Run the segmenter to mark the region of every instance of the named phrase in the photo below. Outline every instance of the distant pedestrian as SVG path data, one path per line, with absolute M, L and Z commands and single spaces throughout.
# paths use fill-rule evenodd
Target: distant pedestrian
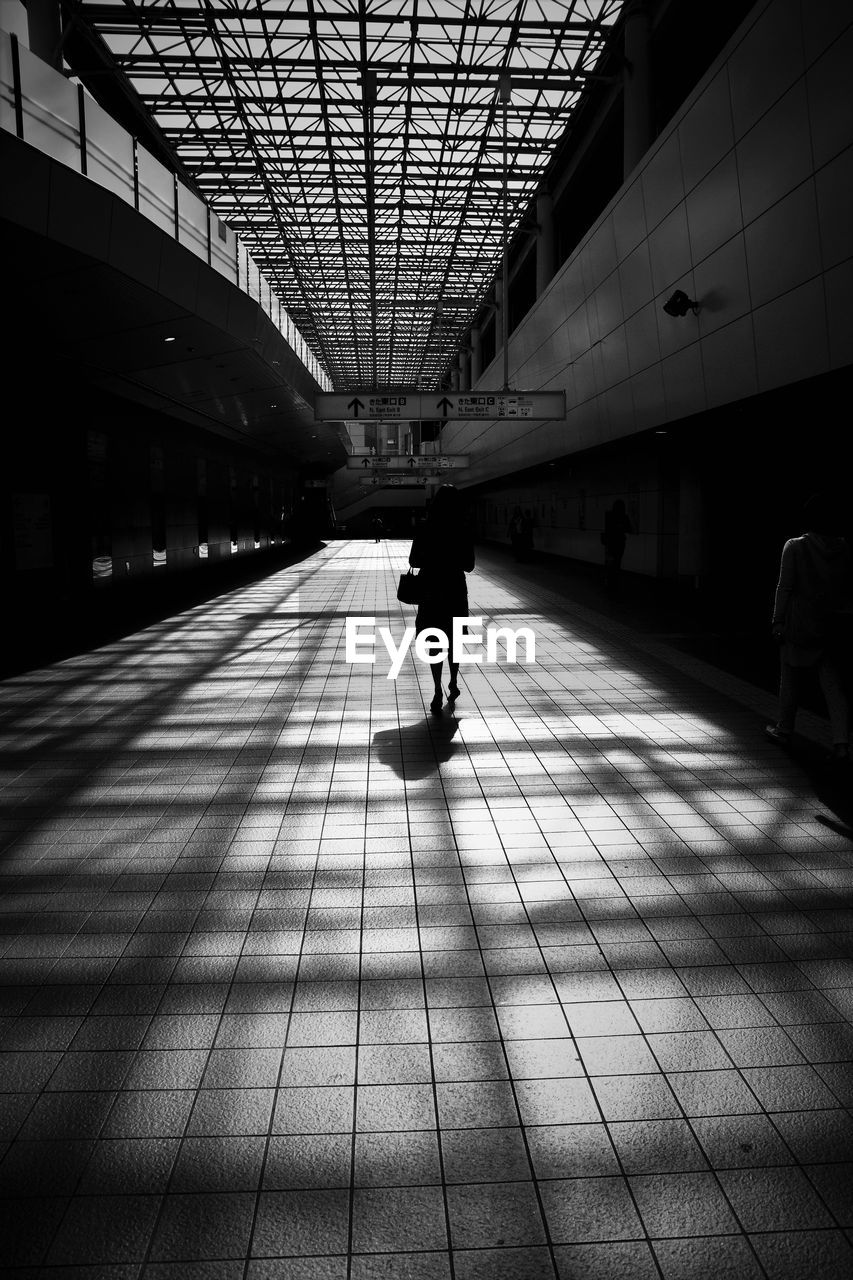
M 851 559 L 848 544 L 841 534 L 842 520 L 836 504 L 823 495 L 816 495 L 805 504 L 802 523 L 803 534 L 784 543 L 772 619 L 772 634 L 780 645 L 780 680 L 778 721 L 765 727 L 769 739 L 786 746 L 792 737 L 804 679 L 809 671 L 816 673 L 828 710 L 833 743 L 832 759 L 849 763 L 849 702 L 844 686 L 844 663 L 848 661 L 853 608 L 851 588 Z
M 524 516 L 520 506 L 516 505 L 511 516 L 508 528 L 508 535 L 516 561 L 521 560 L 523 556 L 524 524 Z
M 524 562 L 528 562 L 533 559 L 534 547 L 534 539 L 535 519 L 531 510 L 529 508 L 524 510 L 522 521 L 522 526 L 520 546 L 520 559 Z
M 374 537 L 375 543 L 379 543 L 384 532 L 384 524 L 380 516 L 377 514 L 373 516 L 371 523 L 371 527 L 374 533 Z
M 427 510 L 426 520 L 415 534 L 409 557 L 409 565 L 422 571 L 418 575 L 421 597 L 416 618 L 416 634 L 436 628 L 442 631 L 452 647 L 453 619 L 468 617 L 467 583 L 464 575 L 474 569 L 475 557 L 473 539 L 465 524 L 460 493 L 451 485 L 443 485 L 438 489 Z M 442 677 L 443 658 L 431 664 L 435 693 L 429 708 L 434 714 L 440 714 L 443 702 Z M 447 699 L 454 702 L 461 694 L 457 684 L 458 664 L 449 646 L 447 654 L 450 680 Z M 434 644 L 430 649 L 433 656 L 441 650 Z
M 634 533 L 623 499 L 616 499 L 611 507 L 605 514 L 605 521 L 601 539 L 604 549 L 605 577 L 605 586 L 608 591 L 616 591 L 627 535 Z

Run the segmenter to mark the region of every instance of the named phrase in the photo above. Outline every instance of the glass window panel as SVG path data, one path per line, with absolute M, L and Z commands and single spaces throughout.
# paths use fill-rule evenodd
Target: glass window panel
M 352 0 L 325 0 L 312 31 L 306 10 L 258 5 L 257 0 L 232 0 L 204 8 L 185 0 L 181 4 L 112 7 L 94 23 L 217 215 L 239 235 L 254 260 L 244 284 L 269 309 L 269 291 L 258 284 L 262 273 L 281 303 L 296 344 L 303 338 L 340 388 L 361 381 L 436 385 L 494 279 L 502 251 L 504 197 L 512 232 L 526 215 L 553 151 L 582 95 L 584 76 L 598 65 L 622 5 L 620 0 L 478 0 L 476 22 L 461 22 L 461 6 L 448 0 L 361 5 Z M 506 161 L 497 79 L 500 69 L 510 72 L 513 96 L 507 111 Z M 468 307 L 444 307 L 441 325 L 419 323 L 419 315 L 433 316 L 446 295 L 473 299 Z M 221 271 L 230 261 L 213 239 L 213 260 Z

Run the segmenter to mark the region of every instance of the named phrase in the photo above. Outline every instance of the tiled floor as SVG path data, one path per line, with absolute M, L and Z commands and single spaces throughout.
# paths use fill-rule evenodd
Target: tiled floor
M 411 615 L 393 595 L 407 545 L 338 542 L 306 562 L 100 650 L 0 685 L 4 766 L 0 907 L 2 1275 L 163 1280 L 530 1280 L 846 1278 L 853 1272 L 850 900 L 853 844 L 826 824 L 804 774 L 761 737 L 761 718 L 588 611 L 575 611 L 519 570 L 480 569 L 470 580 L 472 614 L 536 629 L 537 665 L 469 668 L 456 713 L 429 718 L 430 674 L 409 657 L 395 683 L 381 651 L 375 667 L 345 663 L 344 617 L 369 614 L 399 635 Z

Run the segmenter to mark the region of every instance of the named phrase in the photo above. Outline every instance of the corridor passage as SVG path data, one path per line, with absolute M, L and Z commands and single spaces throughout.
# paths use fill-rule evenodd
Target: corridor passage
M 456 710 L 430 717 L 431 675 L 410 653 L 394 681 L 380 641 L 375 667 L 345 661 L 345 617 L 369 615 L 399 638 L 414 614 L 394 594 L 410 543 L 336 542 L 289 568 L 102 648 L 1 684 L 3 799 L 0 865 L 0 1165 L 2 1274 L 99 1280 L 701 1280 L 718 1277 L 840 1280 L 853 1274 L 850 898 L 853 846 L 797 764 L 763 739 L 760 713 L 640 638 L 488 554 L 469 580 L 470 610 L 487 624 L 534 628 L 537 661 L 464 668 Z

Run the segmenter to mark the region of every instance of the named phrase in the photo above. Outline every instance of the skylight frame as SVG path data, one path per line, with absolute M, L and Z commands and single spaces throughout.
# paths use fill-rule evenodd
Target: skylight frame
M 98 32 L 215 213 L 237 232 L 338 391 L 364 386 L 438 388 L 500 267 L 503 235 L 504 147 L 497 75 L 509 71 L 514 89 L 507 114 L 509 233 L 519 228 L 553 153 L 612 39 L 623 0 L 199 0 L 118 0 L 83 4 L 79 17 Z

